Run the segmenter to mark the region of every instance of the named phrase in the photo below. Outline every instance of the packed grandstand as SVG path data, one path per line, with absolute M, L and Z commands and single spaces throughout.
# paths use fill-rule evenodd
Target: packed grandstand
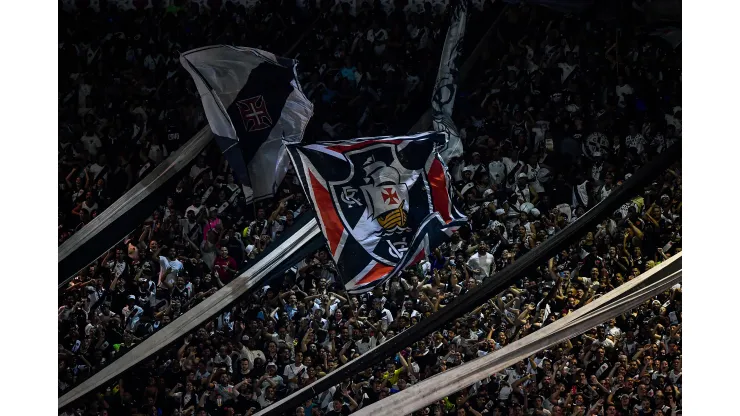
M 330 373 L 446 307 L 575 222 L 639 170 L 681 140 L 681 50 L 665 42 L 632 10 L 619 25 L 595 12 L 568 14 L 540 6 L 484 1 L 472 5 L 462 59 L 470 58 L 480 38 L 489 36 L 472 71 L 461 84 L 454 115 L 464 145 L 465 155 L 449 163 L 457 203 L 469 222 L 424 260 L 362 296 L 347 293 L 329 251 L 320 248 L 278 277 L 245 294 L 219 314 L 93 392 L 60 409 L 61 415 L 252 415 Z M 267 2 L 202 2 L 186 0 L 159 7 L 127 10 L 116 6 L 64 10 L 60 16 L 59 245 L 90 222 L 207 124 L 195 86 L 180 64 L 179 52 L 215 43 L 251 46 L 297 58 L 300 83 L 315 109 L 304 141 L 405 134 L 428 107 L 449 18 L 447 2 Z M 214 142 L 183 173 L 171 195 L 136 229 L 59 287 L 59 396 L 119 359 L 233 280 L 296 221 L 313 210 L 293 170 L 288 173 L 275 198 L 254 204 L 239 203 L 235 176 Z M 298 416 L 347 415 L 449 369 L 491 353 L 570 314 L 681 252 L 682 172 L 680 159 L 619 209 L 495 297 L 423 339 L 416 340 L 374 366 L 345 379 L 288 412 Z M 421 415 L 677 415 L 681 408 L 681 285 L 677 285 L 636 308 L 566 342 L 542 351 L 414 413 Z

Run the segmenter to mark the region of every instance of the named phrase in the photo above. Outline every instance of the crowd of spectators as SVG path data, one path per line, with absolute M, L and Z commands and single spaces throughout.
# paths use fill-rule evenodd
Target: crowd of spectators
M 60 41 L 61 61 L 59 171 L 60 175 L 59 230 L 60 244 L 141 179 L 205 123 L 198 97 L 187 73 L 180 68 L 178 52 L 216 42 L 253 46 L 269 50 L 287 49 L 286 36 L 296 38 L 316 20 L 317 24 L 301 49 L 315 52 L 314 56 L 301 57 L 301 78 L 320 81 L 305 90 L 319 111 L 312 120 L 319 127 L 332 108 L 355 106 L 362 114 L 372 114 L 381 98 L 384 83 L 373 74 L 392 73 L 407 78 L 407 60 L 392 67 L 378 68 L 373 62 L 407 53 L 430 54 L 434 45 L 438 54 L 440 46 L 428 27 L 420 24 L 420 16 L 431 16 L 438 27 L 444 15 L 442 10 L 406 8 L 406 12 L 388 14 L 363 7 L 356 16 L 350 15 L 346 4 L 324 2 L 322 9 L 277 9 L 272 2 L 263 2 L 249 10 L 230 4 L 219 13 L 187 1 L 165 9 L 123 10 L 114 7 L 63 13 Z M 61 394 L 121 356 L 134 344 L 167 324 L 233 279 L 248 259 L 253 258 L 309 207 L 295 181 L 287 180 L 275 199 L 250 208 L 240 199 L 239 188 L 215 144 L 204 151 L 165 202 L 143 225 L 73 278 L 60 292 L 59 331 L 61 357 L 59 388 Z M 362 55 L 372 48 L 375 54 L 362 75 L 340 74 L 341 61 L 353 58 L 362 69 Z M 351 29 L 342 25 L 350 21 L 357 36 L 352 46 L 341 43 L 334 33 Z M 415 85 L 403 93 L 403 99 L 413 102 L 423 89 Z M 330 138 L 341 132 L 319 128 L 311 138 Z M 138 26 L 154 27 L 152 22 L 159 22 L 160 28 L 150 33 L 138 33 Z M 405 109 L 397 107 L 387 121 L 401 120 Z M 338 95 L 333 87 L 349 79 L 353 81 Z M 379 42 L 393 32 L 386 51 L 380 50 Z M 343 54 L 337 60 L 335 50 L 351 46 L 357 49 Z M 325 61 L 322 68 L 312 68 L 312 62 Z M 102 83 L 103 77 L 112 77 L 113 83 Z M 357 132 L 344 130 L 347 138 Z M 418 43 L 422 33 L 426 43 Z M 372 96 L 361 97 L 368 90 Z M 386 95 L 382 102 L 392 102 Z M 242 25 L 252 28 L 245 32 Z
M 101 2 L 99 12 L 90 8 L 60 9 L 59 48 L 59 142 L 58 150 L 59 214 L 59 245 L 99 214 L 176 150 L 207 123 L 200 100 L 190 76 L 181 67 L 178 54 L 191 49 L 216 43 L 256 47 L 284 53 L 291 49 L 292 43 L 309 28 L 320 11 L 280 6 L 280 2 L 258 1 L 249 10 L 228 0 L 219 12 L 191 0 L 176 0 L 166 8 L 130 9 L 118 7 L 118 2 Z
M 65 409 L 66 414 L 249 415 L 325 375 L 432 314 L 569 225 L 653 157 L 681 139 L 680 53 L 651 41 L 640 26 L 621 32 L 617 49 L 615 27 L 599 21 L 556 14 L 542 8 L 510 7 L 480 67 L 483 76 L 461 91 L 454 119 L 461 128 L 467 154 L 450 164 L 460 204 L 471 221 L 425 261 L 363 296 L 351 296 L 344 291 L 328 252 L 321 250 L 294 267 L 287 275 L 242 298 L 228 310 L 87 399 Z M 135 237 L 110 252 L 64 291 L 60 313 L 60 393 L 136 346 L 141 340 L 232 279 L 238 266 L 263 248 L 309 206 L 290 175 L 273 209 L 259 208 L 253 221 L 229 201 L 234 179 L 221 167 L 217 148 L 198 161 L 173 195 Z M 343 381 L 291 413 L 299 416 L 346 415 L 440 372 L 494 351 L 541 328 L 681 251 L 681 168 L 675 165 L 630 202 L 540 268 L 485 304 L 378 365 Z M 421 415 L 675 415 L 681 411 L 681 287 L 677 286 L 635 309 L 565 343 L 541 352 L 417 413 Z M 349 53 L 354 82 L 343 66 L 336 76 L 303 83 L 306 92 L 320 98 L 313 133 L 322 137 L 382 134 L 373 120 L 385 120 L 410 101 L 402 96 L 380 102 L 367 98 L 394 80 L 393 75 L 365 77 Z M 347 50 L 378 46 L 362 41 L 336 45 L 340 37 L 316 38 L 327 53 Z M 341 110 L 323 99 L 334 90 L 357 88 L 353 94 L 338 93 Z M 327 72 L 308 63 L 309 79 Z M 362 79 L 377 81 L 362 90 Z

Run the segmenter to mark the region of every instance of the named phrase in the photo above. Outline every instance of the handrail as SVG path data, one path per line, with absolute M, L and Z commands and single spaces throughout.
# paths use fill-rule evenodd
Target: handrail
M 156 332 L 129 352 L 125 356 L 105 367 L 91 377 L 72 389 L 59 399 L 58 405 L 60 409 L 124 372 L 148 357 L 169 345 L 175 340 L 191 331 L 214 315 L 219 313 L 230 305 L 246 292 L 260 283 L 279 264 L 302 250 L 316 237 L 320 237 L 321 232 L 315 220 L 309 220 L 299 231 L 287 238 L 286 242 L 265 255 L 252 266 L 222 288 L 217 292 L 176 319 L 168 325 Z

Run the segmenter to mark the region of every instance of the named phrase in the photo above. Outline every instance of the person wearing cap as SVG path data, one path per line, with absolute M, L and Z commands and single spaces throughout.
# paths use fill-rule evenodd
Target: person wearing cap
M 335 393 L 330 409 L 324 414 L 327 416 L 347 416 L 358 408 L 358 404 L 351 396 L 348 390 L 344 389 L 341 391 Z
M 486 167 L 482 164 L 481 159 L 481 154 L 476 151 L 472 152 L 470 162 L 466 164 L 464 169 L 470 170 L 473 174 L 474 178 L 478 173 L 486 173 Z
M 471 166 L 467 166 L 462 169 L 461 179 L 455 182 L 455 189 L 459 190 L 462 193 L 466 193 L 463 190 L 467 185 L 472 183 L 474 174 L 474 168 Z
M 124 325 L 126 330 L 133 332 L 137 330 L 139 323 L 140 319 L 144 312 L 143 308 L 137 305 L 137 300 L 135 295 L 132 294 L 127 297 L 128 300 L 127 305 L 123 308 L 122 313 L 123 318 L 124 316 Z
M 267 363 L 265 368 L 266 372 L 263 376 L 258 379 L 257 385 L 263 390 L 269 386 L 276 388 L 283 386 L 284 384 L 283 378 L 277 374 L 277 370 L 278 366 L 273 360 Z
M 539 199 L 539 195 L 529 183 L 528 178 L 526 173 L 522 172 L 517 175 L 517 179 L 515 184 L 512 189 L 516 197 L 517 206 L 525 203 L 529 203 L 533 205 L 536 205 Z

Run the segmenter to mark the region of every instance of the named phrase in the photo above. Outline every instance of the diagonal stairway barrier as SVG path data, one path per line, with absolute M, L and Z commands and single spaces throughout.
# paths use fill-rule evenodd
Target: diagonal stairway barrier
M 669 289 L 682 279 L 682 252 L 673 257 L 587 305 L 543 328 L 494 352 L 443 372 L 357 411 L 354 415 L 359 416 L 384 415 L 408 415 L 433 403 L 466 388 L 479 381 L 489 377 L 542 350 L 579 335 L 594 327 L 637 307 L 645 301 Z
M 474 291 L 470 291 L 459 297 L 428 319 L 423 320 L 408 329 L 340 367 L 331 373 L 285 398 L 260 411 L 257 415 L 279 414 L 294 409 L 315 395 L 327 390 L 353 374 L 361 372 L 386 359 L 416 341 L 434 332 L 495 296 L 524 275 L 560 251 L 562 247 L 580 238 L 587 228 L 594 227 L 606 216 L 612 213 L 637 192 L 642 187 L 650 183 L 681 157 L 681 146 L 676 144 L 644 166 L 600 203 L 588 211 L 573 223 L 526 254 L 509 266 L 486 280 Z
M 117 200 L 108 208 L 79 231 L 74 234 L 58 248 L 58 284 L 60 288 L 66 284 L 81 270 L 94 261 L 105 251 L 119 243 L 142 223 L 161 204 L 176 186 L 179 179 L 186 173 L 186 169 L 212 140 L 213 136 L 207 124 L 187 142 L 161 163 L 148 175 Z M 316 17 L 309 27 L 283 56 L 294 56 L 303 40 L 312 33 L 321 17 Z
M 228 307 L 241 296 L 274 274 L 276 266 L 288 264 L 295 264 L 323 245 L 323 240 L 314 238 L 321 234 L 314 218 L 307 213 L 302 223 L 294 224 L 301 228 L 292 235 L 284 235 L 280 244 L 274 244 L 271 251 L 263 252 L 250 267 L 231 282 L 172 322 L 149 337 L 124 356 L 105 367 L 91 377 L 69 391 L 59 399 L 58 405 L 60 409 L 111 380 L 151 355 L 156 353 Z M 314 242 L 319 242 L 318 247 Z

